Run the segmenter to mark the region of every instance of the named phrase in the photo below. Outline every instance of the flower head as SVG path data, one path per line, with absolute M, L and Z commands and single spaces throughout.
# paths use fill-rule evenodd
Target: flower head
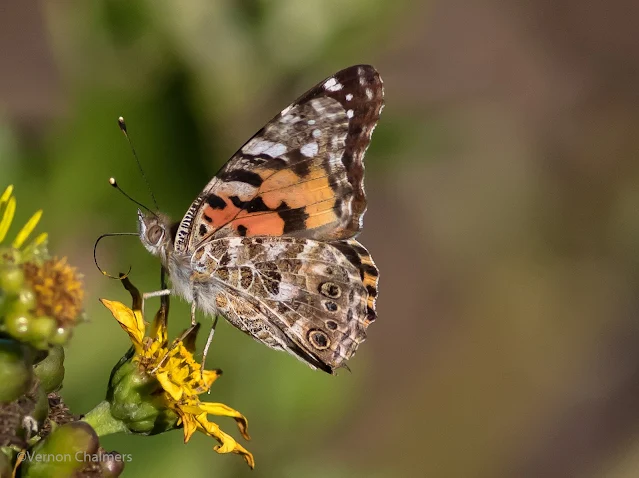
M 0 333 L 42 350 L 49 350 L 52 345 L 65 345 L 80 314 L 83 298 L 83 288 L 76 270 L 67 264 L 66 259 L 49 259 L 47 248 L 47 233 L 42 233 L 30 239 L 42 215 L 42 210 L 37 211 L 27 222 L 9 245 L 3 245 L 14 218 L 16 207 L 16 199 L 13 195 L 13 186 L 9 186 L 0 196 Z
M 242 456 L 250 467 L 254 467 L 254 457 L 232 437 L 221 430 L 218 425 L 208 420 L 208 415 L 228 416 L 234 418 L 243 437 L 248 440 L 247 420 L 242 414 L 222 403 L 202 402 L 198 396 L 208 391 L 220 374 L 220 370 L 203 370 L 193 356 L 195 340 L 199 324 L 169 344 L 167 330 L 168 301 L 164 302 L 148 331 L 141 310 L 141 298 L 139 292 L 125 277 L 121 281 L 133 297 L 133 307 L 129 308 L 120 302 L 101 299 L 102 303 L 109 309 L 122 328 L 126 331 L 132 342 L 132 350 L 114 370 L 111 386 L 112 401 L 132 394 L 120 393 L 120 383 L 126 382 L 137 384 L 136 400 L 140 400 L 140 389 L 144 390 L 147 396 L 142 398 L 145 404 L 152 403 L 153 408 L 169 411 L 161 416 L 161 421 L 167 426 L 158 430 L 159 418 L 145 413 L 144 417 L 138 417 L 133 425 L 138 430 L 148 433 L 159 433 L 179 426 L 183 427 L 185 444 L 197 430 L 217 440 L 220 444 L 213 449 L 219 453 L 236 453 Z M 111 413 L 119 413 L 118 419 L 125 419 L 118 410 L 131 410 L 130 406 L 118 408 L 111 403 Z M 175 423 L 171 423 L 171 414 L 176 417 Z M 128 431 L 132 431 L 132 427 L 128 425 Z M 127 379 L 134 375 L 134 380 Z
M 30 285 L 36 296 L 36 306 L 35 311 L 38 316 L 44 315 L 53 317 L 61 327 L 73 323 L 81 313 L 84 293 L 80 277 L 75 268 L 69 265 L 65 258 L 61 259 L 54 258 L 46 261 L 39 265 L 32 263 L 23 264 L 26 282 Z

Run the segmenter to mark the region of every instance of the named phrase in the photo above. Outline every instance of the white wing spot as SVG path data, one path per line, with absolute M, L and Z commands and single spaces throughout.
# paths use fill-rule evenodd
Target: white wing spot
M 246 154 L 253 155 L 267 154 L 272 157 L 276 157 L 286 153 L 287 149 L 285 145 L 281 143 L 276 143 L 269 141 L 265 140 L 253 139 L 242 148 L 242 152 Z
M 347 112 L 347 116 L 348 118 L 352 118 L 354 115 L 354 110 L 350 109 Z
M 240 181 L 233 181 L 229 182 L 221 182 L 219 188 L 219 192 L 222 194 L 233 195 L 237 196 L 244 201 L 249 199 L 253 197 L 256 193 L 258 188 L 247 183 Z
M 317 129 L 314 129 L 312 132 L 312 136 L 317 139 L 318 138 L 321 136 L 321 130 Z
M 368 100 L 372 100 L 373 98 L 373 93 L 371 89 L 370 88 L 366 88 L 365 91 L 366 96 Z
M 310 120 L 308 120 L 307 123 L 309 125 L 315 125 L 316 121 L 312 119 Z
M 280 143 L 275 143 L 272 147 L 268 149 L 265 153 L 272 157 L 278 157 L 286 153 L 287 152 L 287 148 L 284 144 Z
M 359 83 L 361 86 L 365 86 L 366 84 L 366 79 L 362 76 L 361 75 L 359 79 Z
M 306 156 L 307 157 L 312 157 L 316 155 L 318 151 L 318 144 L 315 142 L 311 142 L 313 143 L 308 143 L 301 147 L 300 151 L 302 155 Z
M 346 101 L 351 101 L 353 98 L 353 94 L 349 93 L 348 93 L 345 98 L 346 98 Z
M 329 91 L 334 92 L 338 91 L 342 89 L 343 85 L 340 83 L 334 78 L 329 78 L 323 85 L 325 89 Z
M 290 114 L 286 114 L 288 115 L 283 116 L 280 121 L 283 123 L 297 123 L 299 120 L 300 122 L 300 117 L 296 115 Z

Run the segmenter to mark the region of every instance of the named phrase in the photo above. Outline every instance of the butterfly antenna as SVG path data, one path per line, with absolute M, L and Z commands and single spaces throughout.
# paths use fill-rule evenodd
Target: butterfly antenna
M 156 210 L 159 210 L 159 207 L 147 177 L 142 167 L 132 142 L 128 134 L 127 127 L 124 119 L 121 115 L 118 119 L 118 125 L 128 142 L 136 162 L 139 170 L 145 182 L 153 202 Z
M 157 217 L 157 214 L 146 206 L 140 202 L 136 200 L 126 193 L 118 184 L 115 178 L 111 177 L 109 180 L 110 185 L 120 192 L 123 195 L 128 199 L 134 203 L 147 211 L 153 215 Z
M 127 274 L 121 274 L 117 276 L 112 275 L 103 270 L 98 263 L 97 256 L 97 247 L 99 243 L 102 239 L 106 237 L 121 236 L 138 236 L 138 233 L 106 233 L 99 236 L 94 245 L 94 249 L 93 253 L 94 257 L 94 262 L 98 270 L 105 276 L 112 279 L 116 279 L 120 280 L 127 277 L 132 269 L 130 265 Z

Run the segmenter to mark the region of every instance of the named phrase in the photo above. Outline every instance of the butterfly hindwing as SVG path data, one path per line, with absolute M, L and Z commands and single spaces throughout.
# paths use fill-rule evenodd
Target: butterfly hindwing
M 179 253 L 192 252 L 205 241 L 230 236 L 294 236 L 323 241 L 346 240 L 359 232 L 366 204 L 363 182 L 363 157 L 383 106 L 383 89 L 381 79 L 373 66 L 361 65 L 348 68 L 323 81 L 282 111 L 240 149 L 218 173 L 188 210 L 179 227 L 175 239 L 175 250 Z
M 355 240 L 326 243 L 304 238 L 257 236 L 253 237 L 230 237 L 212 240 L 199 247 L 193 255 L 192 267 L 203 280 L 195 286 L 199 293 L 198 302 L 206 308 L 219 310 L 234 325 L 263 343 L 273 348 L 288 351 L 308 363 L 329 373 L 343 365 L 355 352 L 358 346 L 366 338 L 366 329 L 375 316 L 375 303 L 377 270 L 367 251 Z

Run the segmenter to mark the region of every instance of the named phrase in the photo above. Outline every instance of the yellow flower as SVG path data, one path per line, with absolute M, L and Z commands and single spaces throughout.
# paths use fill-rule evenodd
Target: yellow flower
M 218 425 L 208 420 L 208 415 L 228 416 L 234 418 L 243 437 L 248 440 L 247 419 L 240 413 L 224 404 L 200 401 L 199 395 L 208 391 L 213 383 L 222 373 L 218 370 L 202 370 L 200 365 L 193 357 L 195 336 L 199 327 L 195 327 L 191 333 L 169 344 L 167 332 L 167 314 L 168 304 L 160 308 L 147 336 L 147 328 L 141 310 L 141 298 L 139 292 L 125 277 L 122 282 L 133 297 L 133 305 L 132 309 L 119 302 L 99 299 L 111 312 L 120 325 L 128 334 L 132 342 L 134 350 L 132 361 L 144 375 L 153 377 L 161 385 L 163 405 L 175 412 L 179 418 L 177 423 L 183 427 L 185 444 L 189 440 L 195 431 L 200 431 L 217 440 L 221 444 L 214 448 L 217 453 L 240 453 L 251 468 L 254 468 L 254 459 L 251 453 L 244 448 L 231 436 L 222 431 Z
M 38 210 L 27 222 L 19 232 L 13 242 L 12 247 L 18 250 L 22 249 L 24 252 L 31 253 L 38 247 L 46 243 L 47 239 L 47 233 L 42 233 L 35 238 L 32 242 L 24 247 L 25 243 L 37 225 L 42 215 L 42 210 Z M 0 244 L 4 241 L 14 218 L 16 207 L 16 200 L 13 194 L 13 186 L 9 185 L 0 197 Z
M 8 186 L 0 196 L 0 288 L 2 293 L 4 306 L 0 312 L 0 330 L 17 340 L 27 343 L 39 350 L 48 350 L 53 345 L 62 345 L 66 344 L 80 314 L 84 292 L 76 270 L 66 263 L 66 259 L 50 259 L 47 250 L 47 233 L 42 233 L 31 239 L 32 234 L 42 215 L 42 210 L 37 211 L 20 230 L 11 244 L 3 245 L 13 221 L 16 209 L 16 199 L 13 195 L 13 186 Z

